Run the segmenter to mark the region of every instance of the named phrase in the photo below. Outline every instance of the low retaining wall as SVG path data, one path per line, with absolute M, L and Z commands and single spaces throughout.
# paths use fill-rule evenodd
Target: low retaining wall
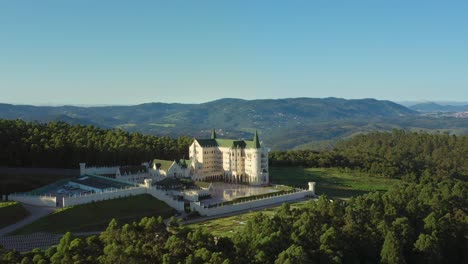
M 9 194 L 8 199 L 26 204 L 39 206 L 56 207 L 56 197 L 46 196 L 39 196 L 19 195 L 10 195 Z
M 170 195 L 166 194 L 167 192 L 163 190 L 161 190 L 153 187 L 147 189 L 147 193 L 160 200 L 164 202 L 170 206 L 178 211 L 184 211 L 184 202 L 182 201 L 174 200 Z
M 79 196 L 69 197 L 63 197 L 63 207 L 76 205 L 83 204 L 117 198 L 143 194 L 147 192 L 145 187 L 135 187 L 137 188 L 120 189 L 112 191 L 100 193 L 91 194 Z
M 218 207 L 206 208 L 201 205 L 197 203 L 192 202 L 190 205 L 192 211 L 198 211 L 202 215 L 206 216 L 210 216 L 228 213 L 244 210 L 246 210 L 258 207 L 279 203 L 300 199 L 305 197 L 308 195 L 312 195 L 315 193 L 312 191 L 301 191 L 295 193 L 266 198 L 257 200 L 249 201 L 236 204 L 219 206 Z

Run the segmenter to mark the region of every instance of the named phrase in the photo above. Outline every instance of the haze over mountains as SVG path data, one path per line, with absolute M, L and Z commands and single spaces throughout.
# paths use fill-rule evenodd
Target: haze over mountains
M 468 104 L 464 105 L 444 105 L 432 102 L 429 102 L 425 103 L 421 103 L 410 106 L 409 108 L 416 111 L 421 112 L 461 112 L 468 111 Z
M 173 136 L 186 135 L 197 137 L 208 136 L 208 131 L 212 128 L 216 128 L 221 137 L 240 138 L 250 138 L 256 129 L 260 132 L 261 138 L 266 144 L 274 149 L 309 148 L 325 148 L 340 139 L 359 133 L 375 130 L 390 130 L 394 128 L 401 128 L 419 130 L 442 130 L 457 134 L 468 134 L 468 119 L 451 117 L 433 117 L 423 116 L 413 109 L 388 101 L 369 99 L 348 100 L 336 98 L 293 98 L 288 99 L 243 100 L 239 99 L 222 99 L 200 104 L 183 104 L 149 103 L 131 106 L 78 107 L 74 106 L 39 106 L 0 104 L 0 118 L 45 122 L 52 121 L 63 121 L 73 124 L 93 125 L 105 128 L 121 128 L 126 130 L 152 134 Z

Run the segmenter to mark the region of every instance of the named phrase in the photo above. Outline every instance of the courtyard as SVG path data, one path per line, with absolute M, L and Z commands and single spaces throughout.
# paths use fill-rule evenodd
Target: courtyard
M 241 184 L 237 184 L 221 182 L 211 182 L 208 192 L 210 193 L 210 198 L 204 199 L 199 202 L 203 205 L 207 205 L 219 203 L 224 202 L 231 201 L 237 198 L 252 196 L 260 195 L 269 193 L 278 192 L 280 189 L 273 187 L 256 186 Z

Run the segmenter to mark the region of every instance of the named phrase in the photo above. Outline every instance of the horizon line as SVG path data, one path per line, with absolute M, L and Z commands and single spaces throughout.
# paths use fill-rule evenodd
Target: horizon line
M 229 97 L 225 97 L 207 101 L 195 103 L 191 102 L 164 102 L 158 101 L 137 103 L 123 104 L 114 104 L 106 103 L 90 104 L 82 103 L 72 104 L 50 103 L 37 103 L 39 104 L 31 103 L 32 104 L 24 103 L 20 103 L 0 102 L 0 104 L 4 104 L 18 106 L 25 106 L 48 107 L 63 107 L 67 106 L 76 107 L 86 107 L 84 108 L 93 107 L 128 106 L 134 106 L 148 104 L 182 104 L 186 105 L 195 104 L 203 104 L 217 101 L 222 100 L 239 100 L 244 101 L 267 100 L 276 100 L 299 99 L 328 99 L 335 98 L 333 99 L 354 100 L 364 100 L 369 99 L 381 101 L 390 101 L 399 104 L 409 104 L 407 103 L 416 104 L 422 103 L 451 104 L 468 104 L 468 101 L 444 100 L 427 100 L 423 99 L 419 100 L 401 100 L 379 99 L 370 97 L 362 98 L 351 98 L 337 97 L 332 96 L 328 97 L 298 97 L 276 98 L 262 98 L 250 99 Z

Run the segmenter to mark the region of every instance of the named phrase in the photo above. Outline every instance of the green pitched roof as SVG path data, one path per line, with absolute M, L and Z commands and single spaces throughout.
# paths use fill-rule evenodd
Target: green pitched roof
M 214 147 L 241 148 L 260 148 L 260 145 L 258 139 L 258 135 L 257 137 L 257 142 L 253 141 L 242 140 L 222 139 L 217 138 L 215 139 L 196 139 L 199 144 L 203 147 Z
M 154 159 L 153 162 L 154 165 L 155 163 L 158 168 L 159 166 L 159 169 L 166 171 L 170 168 L 173 163 L 175 162 L 184 168 L 188 168 L 191 164 L 191 160 L 187 160 L 183 159 L 172 161 L 168 160 L 164 160 Z
M 215 139 L 196 139 L 199 144 L 203 147 L 213 147 L 218 146 L 217 140 Z
M 156 167 L 162 170 L 167 171 L 173 163 L 175 161 L 164 160 L 154 159 L 153 162 L 153 164 L 156 164 Z

